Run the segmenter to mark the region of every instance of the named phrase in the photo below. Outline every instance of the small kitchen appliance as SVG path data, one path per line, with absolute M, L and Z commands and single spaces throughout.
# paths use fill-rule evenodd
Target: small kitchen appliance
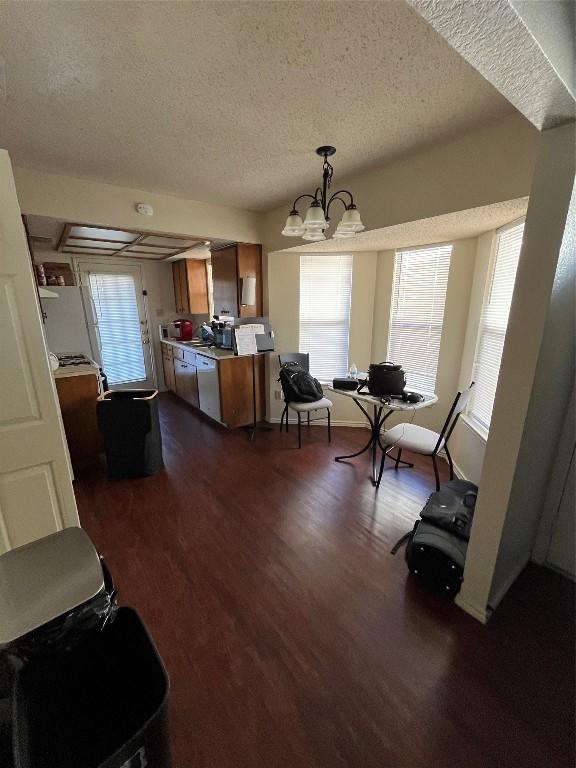
M 179 319 L 172 322 L 172 337 L 182 341 L 188 341 L 192 340 L 193 336 L 194 327 L 191 321 L 183 319 Z

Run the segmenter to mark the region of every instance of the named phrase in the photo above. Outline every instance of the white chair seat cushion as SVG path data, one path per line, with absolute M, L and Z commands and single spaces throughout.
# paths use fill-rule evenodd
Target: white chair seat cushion
M 299 412 L 308 412 L 313 411 L 319 409 L 327 408 L 331 408 L 333 404 L 329 399 L 325 398 L 320 398 L 322 399 L 312 402 L 289 402 L 288 407 L 292 410 Z
M 439 438 L 439 434 L 433 431 L 417 425 L 408 423 L 401 423 L 384 432 L 381 437 L 382 441 L 385 445 L 392 446 L 422 454 L 432 454 Z M 443 448 L 444 442 L 443 439 L 439 449 Z

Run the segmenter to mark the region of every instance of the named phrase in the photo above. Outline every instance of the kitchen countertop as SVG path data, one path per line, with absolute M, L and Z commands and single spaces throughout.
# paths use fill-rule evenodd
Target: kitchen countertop
M 197 353 L 206 357 L 217 360 L 226 359 L 237 357 L 232 350 L 222 349 L 198 345 L 193 345 L 181 342 L 171 339 L 162 339 L 161 343 L 182 349 L 195 351 Z M 256 353 L 259 354 L 267 354 L 265 353 Z
M 90 375 L 99 376 L 99 367 L 95 364 L 84 364 L 80 365 L 63 366 L 53 371 L 54 378 L 63 378 L 81 375 Z

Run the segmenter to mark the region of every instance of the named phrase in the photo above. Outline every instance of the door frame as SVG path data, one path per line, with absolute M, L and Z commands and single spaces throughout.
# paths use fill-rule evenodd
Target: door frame
M 89 291 L 91 287 L 83 282 L 83 274 L 88 271 L 87 266 L 96 267 L 104 272 L 109 271 L 121 274 L 131 274 L 135 273 L 142 291 L 140 298 L 142 302 L 146 333 L 148 340 L 147 346 L 148 350 L 150 373 L 149 377 L 152 387 L 158 389 L 158 381 L 156 361 L 153 346 L 153 340 L 151 332 L 149 303 L 144 271 L 141 264 L 132 259 L 128 260 L 116 257 L 74 256 L 72 260 L 73 269 L 76 275 L 79 285 L 86 287 Z M 115 385 L 118 389 L 130 388 L 130 384 L 125 385 Z M 136 293 L 140 286 L 136 285 Z

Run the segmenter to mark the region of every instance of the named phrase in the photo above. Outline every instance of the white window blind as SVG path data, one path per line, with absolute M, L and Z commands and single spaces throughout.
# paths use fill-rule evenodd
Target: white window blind
M 475 385 L 472 395 L 469 410 L 469 416 L 487 431 L 490 425 L 512 298 L 522 242 L 524 222 L 499 232 L 497 243 L 496 252 L 482 314 L 473 375 Z
M 395 258 L 391 314 L 387 359 L 403 366 L 409 387 L 427 393 L 434 393 L 441 339 L 452 246 L 451 244 L 414 249 L 396 251 Z
M 348 375 L 348 355 L 353 256 L 349 254 L 305 254 L 300 257 L 300 290 L 299 351 L 310 353 L 310 373 L 321 381 L 331 381 L 334 377 Z
M 91 294 L 93 298 L 97 317 L 103 369 L 110 385 L 147 380 L 141 337 L 140 323 L 134 279 L 131 275 L 106 273 L 100 274 L 90 272 L 89 278 Z

